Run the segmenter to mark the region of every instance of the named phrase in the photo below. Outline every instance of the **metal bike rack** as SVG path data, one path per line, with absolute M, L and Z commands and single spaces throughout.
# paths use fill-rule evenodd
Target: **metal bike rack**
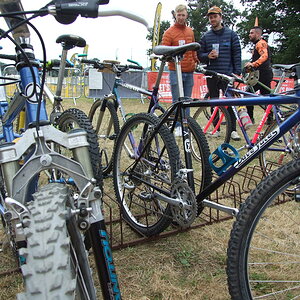
M 107 228 L 112 246 L 114 250 L 136 245 L 166 237 L 186 231 L 224 221 L 232 218 L 233 217 L 215 209 L 206 207 L 190 228 L 183 230 L 170 226 L 167 230 L 156 236 L 149 238 L 136 233 L 122 218 L 119 206 L 114 197 L 112 197 L 113 193 L 107 191 L 108 186 L 112 187 L 111 179 L 109 178 L 104 181 L 104 214 L 106 217 Z M 250 191 L 257 186 L 264 176 L 259 166 L 248 166 L 233 177 L 212 194 L 208 199 L 217 203 L 237 208 L 244 202 Z

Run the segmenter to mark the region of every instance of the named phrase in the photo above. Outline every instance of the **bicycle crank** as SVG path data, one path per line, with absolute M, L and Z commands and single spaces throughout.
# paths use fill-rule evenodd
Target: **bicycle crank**
M 179 206 L 171 205 L 171 210 L 174 222 L 179 226 L 183 228 L 188 228 L 193 222 L 197 216 L 197 203 L 196 198 L 192 189 L 188 186 L 187 182 L 178 180 L 173 183 L 171 190 L 171 197 L 173 198 L 180 199 L 183 204 Z

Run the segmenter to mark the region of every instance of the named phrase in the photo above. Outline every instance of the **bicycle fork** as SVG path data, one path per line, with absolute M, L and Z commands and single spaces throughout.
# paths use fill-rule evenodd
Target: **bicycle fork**
M 89 156 L 86 134 L 84 130 L 78 129 L 65 133 L 58 130 L 50 125 L 43 125 L 37 132 L 36 128 L 31 128 L 27 130 L 17 143 L 6 143 L 0 147 L 0 161 L 2 173 L 7 193 L 4 205 L 0 210 L 4 212 L 5 219 L 13 224 L 14 227 L 15 241 L 25 241 L 25 235 L 23 229 L 24 220 L 29 217 L 31 212 L 27 209 L 26 204 L 28 197 L 28 186 L 31 181 L 36 179 L 41 171 L 48 170 L 57 170 L 72 177 L 80 193 L 77 197 L 73 195 L 73 199 L 77 203 L 76 208 L 70 210 L 70 214 L 77 216 L 77 222 L 79 229 L 87 232 L 91 242 L 95 258 L 100 281 L 103 288 L 102 292 L 105 299 L 121 299 L 121 296 L 114 265 L 102 210 L 102 191 L 95 185 L 96 181 L 93 177 L 93 173 Z M 75 160 L 70 159 L 50 149 L 47 145 L 52 142 L 72 151 Z M 25 153 L 34 146 L 36 147 L 29 159 L 22 165 L 20 162 Z

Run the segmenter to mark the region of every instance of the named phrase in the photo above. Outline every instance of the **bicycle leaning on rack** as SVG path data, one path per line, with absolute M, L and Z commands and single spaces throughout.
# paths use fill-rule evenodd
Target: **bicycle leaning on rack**
M 152 210 L 167 204 L 179 214 L 184 212 L 175 205 L 181 200 L 183 208 L 192 204 L 190 190 L 186 189 L 178 182 L 176 192 L 161 191 L 159 186 L 152 185 L 152 179 L 159 175 L 154 168 L 146 168 L 146 163 L 151 156 L 152 143 L 165 123 L 170 123 L 170 116 L 175 114 L 178 118 L 173 119 L 173 123 L 178 122 L 182 125 L 183 144 L 186 150 L 186 160 L 179 163 L 188 170 L 187 181 L 189 186 L 193 185 L 192 178 L 197 166 L 191 165 L 189 158 L 192 154 L 191 148 L 187 147 L 190 143 L 189 129 L 186 125 L 185 114 L 186 108 L 225 106 L 296 104 L 297 109 L 264 138 L 257 143 L 246 154 L 239 158 L 237 151 L 231 146 L 234 155 L 230 155 L 220 147 L 213 155 L 220 157 L 218 169 L 220 176 L 196 195 L 195 199 L 200 210 L 206 207 L 214 208 L 238 217 L 232 233 L 228 253 L 228 278 L 231 294 L 234 299 L 252 299 L 278 295 L 291 298 L 299 294 L 299 279 L 298 246 L 298 225 L 299 174 L 300 160 L 293 161 L 266 178 L 252 194 L 243 206 L 240 212 L 236 207 L 232 207 L 208 200 L 209 195 L 237 173 L 292 128 L 300 121 L 300 65 L 296 64 L 287 67 L 295 71 L 295 89 L 288 94 L 252 97 L 245 99 L 232 98 L 207 101 L 181 98 L 166 111 L 157 125 L 152 128 L 150 133 L 140 130 L 140 137 L 138 146 L 139 152 L 134 161 L 129 162 L 126 170 L 119 173 L 119 181 L 121 176 L 125 179 L 122 187 L 128 191 L 125 200 L 130 214 L 138 221 L 142 216 L 135 213 L 134 208 L 135 204 L 133 196 L 137 193 L 144 202 L 140 201 L 139 205 L 144 207 L 144 213 L 152 203 Z M 140 114 L 138 120 L 129 119 L 125 124 L 116 142 L 115 155 L 119 154 L 118 147 L 122 147 L 123 136 L 132 133 L 138 125 L 145 126 L 148 114 Z M 177 68 L 178 81 L 182 79 L 179 64 L 177 59 L 178 53 L 186 51 L 189 45 L 174 47 L 160 46 L 154 47 L 154 54 L 174 56 Z M 114 157 L 114 163 L 118 168 L 119 157 Z M 176 164 L 170 155 L 169 165 Z M 162 212 L 168 216 L 169 212 L 167 208 Z M 144 191 L 138 190 L 143 183 Z M 164 150 L 159 157 L 163 160 Z M 281 193 L 281 199 L 276 198 Z M 291 251 L 289 247 L 294 245 Z
M 94 102 L 89 112 L 89 117 L 96 131 L 103 158 L 102 160 L 103 174 L 107 175 L 111 172 L 113 164 L 112 163 L 114 144 L 120 129 L 120 120 L 123 124 L 133 112 L 127 113 L 117 88 L 121 87 L 138 93 L 145 97 L 149 98 L 149 104 L 146 110 L 149 114 L 160 115 L 166 110 L 161 106 L 159 94 L 159 85 L 166 65 L 167 57 L 162 57 L 161 62 L 155 83 L 151 91 L 145 89 L 125 82 L 122 78 L 123 73 L 131 69 L 136 69 L 141 70 L 142 68 L 136 65 L 121 65 L 115 62 L 100 62 L 96 60 L 89 60 L 83 59 L 82 62 L 93 65 L 93 67 L 99 70 L 113 72 L 116 76 L 111 93 Z M 194 158 L 198 161 L 199 170 L 197 178 L 197 183 L 200 190 L 210 182 L 211 178 L 208 176 L 204 177 L 203 174 L 209 175 L 207 162 L 209 154 L 209 148 L 204 146 L 207 144 L 203 132 L 196 122 L 189 116 L 187 120 L 193 139 L 192 147 L 193 147 Z M 132 133 L 130 138 L 126 143 L 126 148 L 124 148 L 124 158 L 131 157 L 134 152 L 134 133 Z M 115 189 L 117 198 L 121 203 L 122 199 L 119 185 L 115 185 Z M 198 148 L 198 144 L 202 144 L 202 148 Z M 120 119 L 118 116 L 118 109 L 120 112 Z M 183 149 L 179 149 L 182 155 Z M 123 216 L 128 216 L 125 212 Z M 157 152 L 161 151 L 157 148 Z
M 52 298 L 73 299 L 96 299 L 97 297 L 86 249 L 89 244 L 93 251 L 97 270 L 104 299 L 121 299 L 121 296 L 102 209 L 102 191 L 101 182 L 97 182 L 97 174 L 91 162 L 86 130 L 78 128 L 65 132 L 54 127 L 48 120 L 43 93 L 46 66 L 44 63 L 41 81 L 38 70 L 40 64 L 35 58 L 33 48 L 30 42 L 30 33 L 28 25 L 39 35 L 45 54 L 45 49 L 41 36 L 30 21 L 36 17 L 54 14 L 60 22 L 64 23 L 65 19 L 74 21 L 79 16 L 92 17 L 112 15 L 120 15 L 147 25 L 143 19 L 130 13 L 119 11 L 107 11 L 102 13 L 98 3 L 107 4 L 108 0 L 84 2 L 80 7 L 67 2 L 55 4 L 55 0 L 40 10 L 27 12 L 32 15 L 26 19 L 21 1 L 9 2 L 0 0 L 0 10 L 10 29 L 1 31 L 1 37 L 8 37 L 15 44 L 17 51 L 17 69 L 20 76 L 20 89 L 9 105 L 10 124 L 2 117 L 4 139 L 8 142 L 0 146 L 1 185 L 0 212 L 4 227 L 10 239 L 10 243 L 19 258 L 24 281 L 25 291 L 18 295 L 18 299 L 48 299 Z M 26 115 L 25 130 L 17 140 L 7 138 L 13 133 L 13 120 L 24 107 Z M 58 120 L 62 117 L 63 113 L 58 115 Z M 43 61 L 47 62 L 44 54 Z M 13 38 L 8 34 L 12 33 Z
M 277 126 L 285 120 L 296 108 L 292 105 L 274 105 L 270 104 L 263 107 L 264 112 L 260 121 L 252 137 L 247 130 L 247 122 L 244 126 L 237 107 L 233 107 L 234 114 L 243 136 L 245 143 L 237 149 L 238 152 L 252 148 L 259 141 L 265 137 Z M 284 135 L 279 139 L 270 147 L 259 155 L 259 162 L 263 172 L 266 175 L 276 168 L 292 159 L 299 158 L 299 143 L 297 133 L 299 130 L 297 125 L 292 128 Z M 226 108 L 217 106 L 213 108 L 213 112 L 208 115 L 208 109 L 203 107 L 197 108 L 194 117 L 196 121 L 200 123 L 204 132 L 207 132 L 208 128 L 212 129 L 212 135 L 217 132 L 221 133 L 219 138 L 208 138 L 209 146 L 214 149 L 222 143 L 230 143 L 231 121 L 228 118 Z M 236 97 L 256 97 L 257 95 L 252 93 L 246 92 L 239 89 L 239 85 L 246 82 L 241 78 L 234 76 L 230 76 L 205 69 L 201 66 L 200 71 L 206 75 L 217 77 L 227 82 L 228 86 L 225 92 L 225 96 L 229 98 Z M 278 94 L 281 87 L 286 77 L 292 78 L 295 74 L 293 65 L 274 65 L 274 68 L 282 70 L 282 74 L 276 87 L 273 91 L 269 90 L 271 94 Z M 258 77 L 250 74 L 247 80 L 249 86 L 257 83 Z M 263 129 L 270 115 L 273 110 L 274 119 L 265 130 Z M 221 125 L 225 120 L 227 124 Z M 237 84 L 237 87 L 233 87 Z
M 116 197 L 120 205 L 123 218 L 139 233 L 145 236 L 150 236 L 160 233 L 169 226 L 175 215 L 176 223 L 182 227 L 188 227 L 197 215 L 196 203 L 191 195 L 191 202 L 187 205 L 187 199 L 168 205 L 156 198 L 155 206 L 148 189 L 150 183 L 161 191 L 159 195 L 163 198 L 170 193 L 180 193 L 181 188 L 194 194 L 194 188 L 200 191 L 211 182 L 211 169 L 208 163 L 209 149 L 204 135 L 200 127 L 191 117 L 187 116 L 186 123 L 192 135 L 190 146 L 193 150 L 193 159 L 197 165 L 197 173 L 195 177 L 195 185 L 191 185 L 192 189 L 186 184 L 185 178 L 190 171 L 181 166 L 179 158 L 185 156 L 185 148 L 177 146 L 175 138 L 167 124 L 163 126 L 153 141 L 147 157 L 139 164 L 140 174 L 136 174 L 136 178 L 127 178 L 127 170 L 130 164 L 134 163 L 140 152 L 139 145 L 147 141 L 147 137 L 158 123 L 159 119 L 157 111 L 161 114 L 164 109 L 159 106 L 158 92 L 160 80 L 163 73 L 165 64 L 170 57 L 166 56 L 161 58 L 161 63 L 153 90 L 151 92 L 125 83 L 117 76 L 112 94 L 96 102 L 94 108 L 92 107 L 90 115 L 96 128 L 103 127 L 102 134 L 97 138 L 105 140 L 100 145 L 111 139 L 115 145 L 114 150 L 107 149 L 107 157 L 113 152 L 113 180 Z M 118 96 L 117 91 L 118 86 L 129 88 L 151 97 L 148 109 L 147 119 L 142 119 L 143 125 L 133 126 L 141 121 L 140 117 L 144 114 L 136 114 L 130 118 L 130 123 L 126 121 L 118 134 L 113 131 L 114 120 L 117 120 L 116 105 L 122 107 L 121 100 Z M 107 68 L 107 64 L 95 62 L 92 64 L 98 68 Z M 120 73 L 123 66 L 116 65 L 112 67 Z M 107 170 L 111 163 L 111 159 L 107 158 Z M 123 119 L 125 119 L 125 110 L 121 109 Z M 108 120 L 104 122 L 104 114 L 108 115 Z M 143 140 L 140 140 L 142 130 L 144 133 Z M 193 51 L 199 46 L 195 42 Z M 113 141 L 117 137 L 118 145 Z M 131 179 L 137 184 L 131 185 Z M 180 55 L 186 51 L 181 51 Z M 114 158 L 118 159 L 114 163 Z M 138 186 L 137 191 L 134 186 Z

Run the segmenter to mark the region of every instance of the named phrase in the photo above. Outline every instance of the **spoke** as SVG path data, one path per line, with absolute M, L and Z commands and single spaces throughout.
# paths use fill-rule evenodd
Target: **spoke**
M 251 249 L 253 249 L 261 251 L 273 253 L 280 254 L 287 256 L 298 257 L 300 258 L 300 255 L 296 254 L 294 254 L 278 251 L 269 249 L 256 247 L 251 247 Z
M 300 285 L 292 288 L 285 289 L 280 291 L 278 291 L 271 293 L 256 297 L 253 297 L 253 299 L 259 299 L 268 298 L 266 297 L 277 295 L 282 294 L 289 291 L 295 290 L 300 288 Z M 265 282 L 267 281 L 263 281 L 261 282 Z M 300 296 L 295 296 L 298 297 Z M 292 298 L 295 299 L 297 298 Z

